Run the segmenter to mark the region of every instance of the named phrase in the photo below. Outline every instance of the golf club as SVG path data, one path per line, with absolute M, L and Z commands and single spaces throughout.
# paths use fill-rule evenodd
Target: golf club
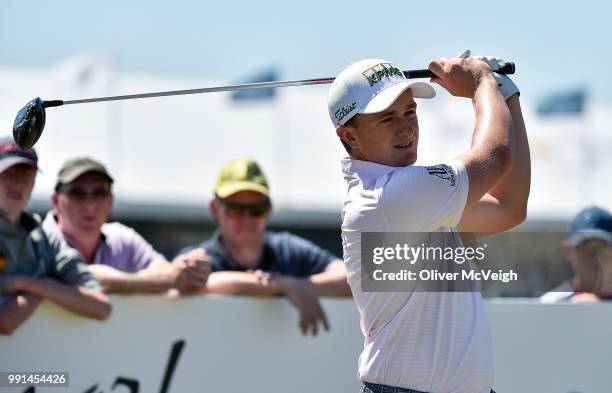
M 298 80 L 252 83 L 194 89 L 192 89 L 125 95 L 72 100 L 53 100 L 45 101 L 38 97 L 27 103 L 17 114 L 13 127 L 13 134 L 15 142 L 23 149 L 29 149 L 37 142 L 41 135 L 45 126 L 46 114 L 45 108 L 65 105 L 146 98 L 194 94 L 228 91 L 296 86 L 326 84 L 333 83 L 334 77 L 325 78 Z M 432 72 L 426 69 L 402 71 L 407 79 L 424 78 L 430 78 L 434 76 Z M 511 62 L 500 63 L 500 68 L 496 72 L 502 74 L 513 74 L 516 66 Z

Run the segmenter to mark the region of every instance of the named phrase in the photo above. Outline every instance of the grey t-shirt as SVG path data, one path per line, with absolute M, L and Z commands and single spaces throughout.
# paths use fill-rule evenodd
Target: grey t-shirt
M 39 222 L 33 217 L 23 212 L 19 222 L 16 226 L 5 218 L 0 216 L 0 276 L 15 275 L 22 275 L 32 277 L 52 277 L 65 284 L 82 286 L 101 291 L 100 285 L 91 274 L 79 253 L 58 239 L 49 239 L 42 229 Z M 0 303 L 4 300 L 0 299 Z

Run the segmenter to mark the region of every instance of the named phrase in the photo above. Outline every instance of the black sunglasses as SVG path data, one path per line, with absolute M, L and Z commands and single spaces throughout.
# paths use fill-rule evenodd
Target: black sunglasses
M 260 217 L 266 214 L 270 207 L 270 203 L 268 200 L 259 203 L 247 204 L 233 203 L 220 200 L 221 203 L 224 207 L 228 215 L 233 216 L 240 216 L 247 213 L 253 217 Z

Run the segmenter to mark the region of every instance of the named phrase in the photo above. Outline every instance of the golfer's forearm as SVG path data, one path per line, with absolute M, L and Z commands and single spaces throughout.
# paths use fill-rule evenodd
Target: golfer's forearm
M 466 166 L 469 182 L 469 189 L 464 211 L 464 215 L 472 209 L 499 181 L 511 168 L 512 164 L 513 136 L 510 113 L 506 104 L 498 89 L 494 78 L 491 76 L 480 82 L 473 98 L 476 117 L 476 122 L 472 140 L 472 145 L 469 150 L 457 158 Z
M 125 294 L 134 293 L 159 293 L 164 292 L 172 287 L 172 281 L 168 274 L 160 267 L 144 269 L 135 273 L 129 273 L 121 271 L 105 265 L 90 265 L 90 271 L 99 282 L 106 293 L 121 293 Z
M 88 288 L 66 285 L 50 278 L 43 278 L 41 279 L 32 279 L 27 281 L 25 288 L 26 291 L 51 301 L 70 311 L 83 316 L 103 320 L 109 316 L 111 311 L 111 307 L 109 299 L 102 293 Z
M 240 295 L 267 296 L 276 295 L 284 293 L 282 287 L 277 280 L 272 280 L 267 284 L 263 284 L 254 274 L 246 272 L 228 271 L 223 272 L 214 272 L 209 275 L 204 293 L 208 293 L 234 295 Z
M 480 83 L 478 88 L 474 97 L 474 107 L 476 118 L 476 123 L 472 139 L 472 149 L 478 149 L 480 153 L 487 157 L 494 157 L 490 170 L 495 170 L 504 173 L 510 166 L 512 162 L 512 150 L 513 138 L 511 118 L 508 107 L 499 93 L 494 79 L 490 78 Z
M 9 297 L 0 307 L 0 334 L 9 335 L 13 333 L 23 322 L 29 318 L 40 303 L 41 297 L 27 293 Z
M 526 129 L 522 114 L 518 95 L 513 95 L 507 102 L 512 118 L 514 135 L 512 168 L 495 186 L 489 193 L 499 199 L 501 203 L 505 205 L 510 209 L 520 215 L 526 214 L 527 202 L 530 190 L 530 177 L 531 173 L 530 154 Z

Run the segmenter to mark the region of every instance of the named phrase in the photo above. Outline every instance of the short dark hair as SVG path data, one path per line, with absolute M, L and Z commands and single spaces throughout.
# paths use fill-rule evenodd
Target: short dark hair
M 344 126 L 347 126 L 355 128 L 358 126 L 357 122 L 357 118 L 358 114 L 355 114 L 354 116 L 349 119 L 345 124 L 344 122 Z M 340 140 L 346 151 L 350 154 L 352 150 L 351 146 L 342 139 L 340 137 Z

